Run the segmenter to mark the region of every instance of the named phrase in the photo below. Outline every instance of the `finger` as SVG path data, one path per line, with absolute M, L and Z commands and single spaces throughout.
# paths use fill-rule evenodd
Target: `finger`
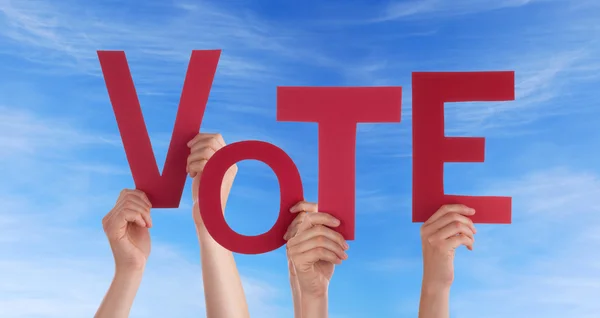
M 208 138 L 200 140 L 191 147 L 190 152 L 192 153 L 197 151 L 205 147 L 208 147 L 212 149 L 216 152 L 217 151 L 221 148 L 223 147 L 217 139 L 213 137 L 208 137 Z
M 300 254 L 315 248 L 324 248 L 335 253 L 337 257 L 343 260 L 347 259 L 348 256 L 344 250 L 339 244 L 339 243 L 325 236 L 316 236 L 311 239 L 303 241 L 293 246 L 289 247 L 288 253 L 292 255 Z
M 442 241 L 461 234 L 465 235 L 471 238 L 473 238 L 474 233 L 472 231 L 468 226 L 460 222 L 455 222 L 448 225 L 441 229 L 430 237 L 430 240 L 435 241 Z
M 134 202 L 139 205 L 145 208 L 150 209 L 152 205 L 146 196 L 142 191 L 137 190 L 127 193 L 121 200 L 121 202 L 126 203 L 130 201 Z
M 290 224 L 287 229 L 285 234 L 284 235 L 284 240 L 286 240 L 286 241 L 292 237 L 297 233 L 299 225 L 303 222 L 302 221 L 306 214 L 306 212 L 302 212 L 298 214 Z
M 315 218 L 314 220 L 310 219 L 306 219 L 308 212 L 303 211 L 298 214 L 303 216 L 301 217 L 297 217 L 293 220 L 300 223 L 299 224 L 295 224 L 293 228 L 288 228 L 288 231 L 284 237 L 287 237 L 286 240 L 296 235 L 297 233 L 302 232 L 307 230 L 316 224 L 322 224 L 326 225 L 330 227 L 336 227 L 340 225 L 340 221 L 334 217 L 327 213 L 320 213 L 310 212 L 311 217 L 314 216 Z M 325 222 L 323 221 L 325 218 L 330 219 Z M 313 208 L 317 205 L 313 203 L 311 203 L 315 205 Z M 322 216 L 318 214 L 323 214 Z
M 201 148 L 196 151 L 190 153 L 190 154 L 187 158 L 187 164 L 189 165 L 193 162 L 203 160 L 208 160 L 213 156 L 216 151 L 213 149 L 209 147 L 206 146 Z
M 143 214 L 138 211 L 130 209 L 124 209 L 120 214 L 120 218 L 117 218 L 118 221 L 117 225 L 120 227 L 127 225 L 127 223 L 134 223 L 142 227 L 147 227 L 147 225 L 142 216 L 142 215 Z
M 150 215 L 150 208 L 146 206 L 144 201 L 141 198 L 133 196 L 129 196 L 127 200 L 125 201 L 118 207 L 117 211 L 132 210 L 140 213 L 145 223 L 148 227 L 152 227 L 152 223 Z
M 452 248 L 455 249 L 462 245 L 466 246 L 469 250 L 473 250 L 473 248 L 474 240 L 471 238 L 463 234 L 462 234 L 450 238 L 446 240 L 447 245 Z
M 434 213 L 424 224 L 430 224 L 432 223 L 444 215 L 452 212 L 459 213 L 465 215 L 473 215 L 475 212 L 475 210 L 464 205 L 460 204 L 448 204 L 450 205 L 445 205 L 443 206 Z
M 296 246 L 302 242 L 310 240 L 316 237 L 322 237 L 327 238 L 334 241 L 341 247 L 345 250 L 348 249 L 348 245 L 341 234 L 325 226 L 321 225 L 316 225 L 311 228 L 303 232 L 299 232 L 296 236 L 289 240 L 287 244 L 289 248 Z
M 295 213 L 304 211 L 307 212 L 318 212 L 318 204 L 316 203 L 308 202 L 304 201 L 300 201 L 291 208 L 290 207 L 290 212 Z
M 127 191 L 125 196 L 130 195 L 132 195 L 141 199 L 147 206 L 151 207 L 152 205 L 146 194 L 142 191 L 137 189 L 132 189 L 134 190 L 129 190 Z
M 208 161 L 209 160 L 201 160 L 193 162 L 189 165 L 189 173 L 190 177 L 194 178 L 200 174 L 204 169 Z
M 133 189 L 128 189 L 126 188 L 121 190 L 118 197 L 114 207 L 103 217 L 102 222 L 104 228 L 108 228 L 113 221 L 115 214 L 116 214 L 120 211 L 123 204 L 126 200 L 126 197 L 131 195 L 135 190 Z
M 327 213 L 321 212 L 316 213 L 306 213 L 302 221 L 301 226 L 302 228 L 302 224 L 313 225 L 324 225 L 330 227 L 336 227 L 341 224 L 340 220 Z M 303 230 L 308 228 L 307 227 L 303 227 Z
M 330 262 L 334 264 L 341 264 L 342 260 L 334 253 L 324 248 L 316 248 L 298 255 L 292 258 L 295 265 L 298 264 L 313 264 L 319 261 L 326 261 Z
M 454 222 L 460 222 L 470 227 L 474 234 L 476 231 L 473 221 L 470 218 L 460 214 L 452 212 L 445 215 L 440 218 L 434 222 L 428 225 L 423 228 L 423 232 L 426 237 L 436 232 L 442 228 Z
M 220 133 L 217 133 L 215 136 L 215 138 L 223 148 L 224 147 L 226 146 L 226 143 L 224 139 Z
M 195 136 L 189 142 L 188 140 L 187 146 L 190 148 L 195 144 L 201 140 L 208 138 L 212 134 L 201 133 L 199 133 Z
M 195 144 L 200 143 L 209 139 L 216 139 L 217 142 L 221 142 L 219 141 L 223 139 L 221 138 L 223 137 L 219 138 L 220 134 L 216 133 L 199 133 L 191 140 L 187 143 L 188 148 L 192 148 Z M 221 145 L 224 146 L 224 145 L 225 144 Z

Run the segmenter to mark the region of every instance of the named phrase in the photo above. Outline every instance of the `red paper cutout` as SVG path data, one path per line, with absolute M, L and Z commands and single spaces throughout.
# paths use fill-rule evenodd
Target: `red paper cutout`
M 511 197 L 489 197 L 444 195 L 443 174 L 444 162 L 484 162 L 484 138 L 444 137 L 444 102 L 507 101 L 514 100 L 514 71 L 504 71 L 502 72 L 416 72 L 412 74 L 413 97 L 413 222 L 424 222 L 443 204 L 463 204 L 473 208 L 478 212 L 471 219 L 477 223 L 511 223 Z
M 303 192 L 301 178 L 295 163 L 283 150 L 272 144 L 260 141 L 244 141 L 230 144 L 217 151 L 207 163 L 202 174 L 198 195 L 202 220 L 211 236 L 222 246 L 231 251 L 246 254 L 259 254 L 268 252 L 283 246 L 286 242 L 283 237 L 296 214 L 290 213 L 289 209 L 298 202 L 303 200 Z M 278 178 L 280 186 L 280 210 L 278 218 L 272 228 L 265 233 L 255 236 L 241 235 L 230 228 L 224 217 L 221 202 L 221 184 L 226 171 L 235 163 L 249 159 L 259 160 L 270 166 Z
M 318 193 L 319 209 L 332 215 L 340 220 L 341 224 L 336 230 L 343 235 L 346 240 L 353 240 L 355 232 L 355 183 L 356 131 L 358 123 L 400 122 L 401 108 L 401 87 L 277 87 L 277 121 L 314 122 L 318 123 L 319 135 L 319 176 Z
M 179 206 L 186 179 L 186 168 L 189 149 L 186 144 L 198 133 L 201 124 L 220 55 L 220 50 L 194 50 L 191 55 L 174 126 L 173 132 L 162 175 L 159 171 L 146 127 L 138 98 L 124 51 L 101 51 L 97 52 L 114 112 L 136 188 L 145 192 L 154 208 L 175 208 Z

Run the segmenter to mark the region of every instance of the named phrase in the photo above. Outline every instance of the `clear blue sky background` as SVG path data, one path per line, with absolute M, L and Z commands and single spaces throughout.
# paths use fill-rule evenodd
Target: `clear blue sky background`
M 446 170 L 447 193 L 512 195 L 513 225 L 479 225 L 475 251 L 458 250 L 451 304 L 454 318 L 557 317 L 597 318 L 600 311 L 600 186 L 599 145 L 600 3 L 596 1 L 537 0 L 305 1 L 191 1 L 187 0 L 97 1 L 1 0 L 0 9 L 0 317 L 92 317 L 112 277 L 113 261 L 101 228 L 101 218 L 111 209 L 121 188 L 134 187 L 96 56 L 97 49 L 126 51 L 160 167 L 164 161 L 189 56 L 193 49 L 223 49 L 203 125 L 205 132 L 221 132 L 228 142 L 255 138 L 274 143 L 289 153 L 300 169 L 308 199 L 317 200 L 317 130 L 314 124 L 278 123 L 275 119 L 277 85 L 398 85 L 404 87 L 401 124 L 360 125 L 358 134 L 357 179 L 357 230 L 348 261 L 337 268 L 330 289 L 331 317 L 416 317 L 421 276 L 419 224 L 411 224 L 411 71 L 440 71 L 516 70 L 517 101 L 504 103 L 459 103 L 446 106 L 447 135 L 487 137 L 485 164 L 452 164 Z M 198 248 L 191 216 L 190 181 L 179 209 L 154 210 L 153 251 L 131 317 L 204 317 L 204 310 Z M 271 227 L 278 207 L 278 184 L 272 172 L 262 163 L 242 162 L 226 217 L 240 233 L 257 234 Z M 236 255 L 253 317 L 292 317 L 284 250 L 261 255 Z

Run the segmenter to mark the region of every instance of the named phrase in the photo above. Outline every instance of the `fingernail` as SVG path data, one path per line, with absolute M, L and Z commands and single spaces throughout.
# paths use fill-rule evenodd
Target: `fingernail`
M 344 241 L 343 245 L 346 250 L 349 249 L 349 245 L 345 242 Z
M 343 255 L 343 258 L 344 260 L 348 258 L 348 256 L 345 252 Z
M 296 212 L 296 208 L 297 210 L 296 206 L 293 206 L 292 209 L 291 207 L 289 211 L 293 213 Z
M 333 219 L 333 224 L 336 226 L 340 225 L 340 221 L 337 219 Z
M 475 212 L 476 214 L 476 210 L 472 208 L 470 208 L 469 211 L 474 214 Z

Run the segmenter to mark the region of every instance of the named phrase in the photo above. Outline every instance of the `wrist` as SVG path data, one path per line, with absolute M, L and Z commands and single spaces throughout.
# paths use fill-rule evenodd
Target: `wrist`
M 301 298 L 301 311 L 303 317 L 312 318 L 326 318 L 328 315 L 328 298 L 327 293 L 321 295 L 309 294 L 302 294 L 300 298 Z
M 115 269 L 115 278 L 121 278 L 119 279 L 126 278 L 137 278 L 143 276 L 143 274 L 145 270 L 145 264 L 139 264 L 141 265 L 129 266 L 119 266 L 117 265 Z
M 451 284 L 439 283 L 423 281 L 421 294 L 425 296 L 445 296 L 450 294 Z

